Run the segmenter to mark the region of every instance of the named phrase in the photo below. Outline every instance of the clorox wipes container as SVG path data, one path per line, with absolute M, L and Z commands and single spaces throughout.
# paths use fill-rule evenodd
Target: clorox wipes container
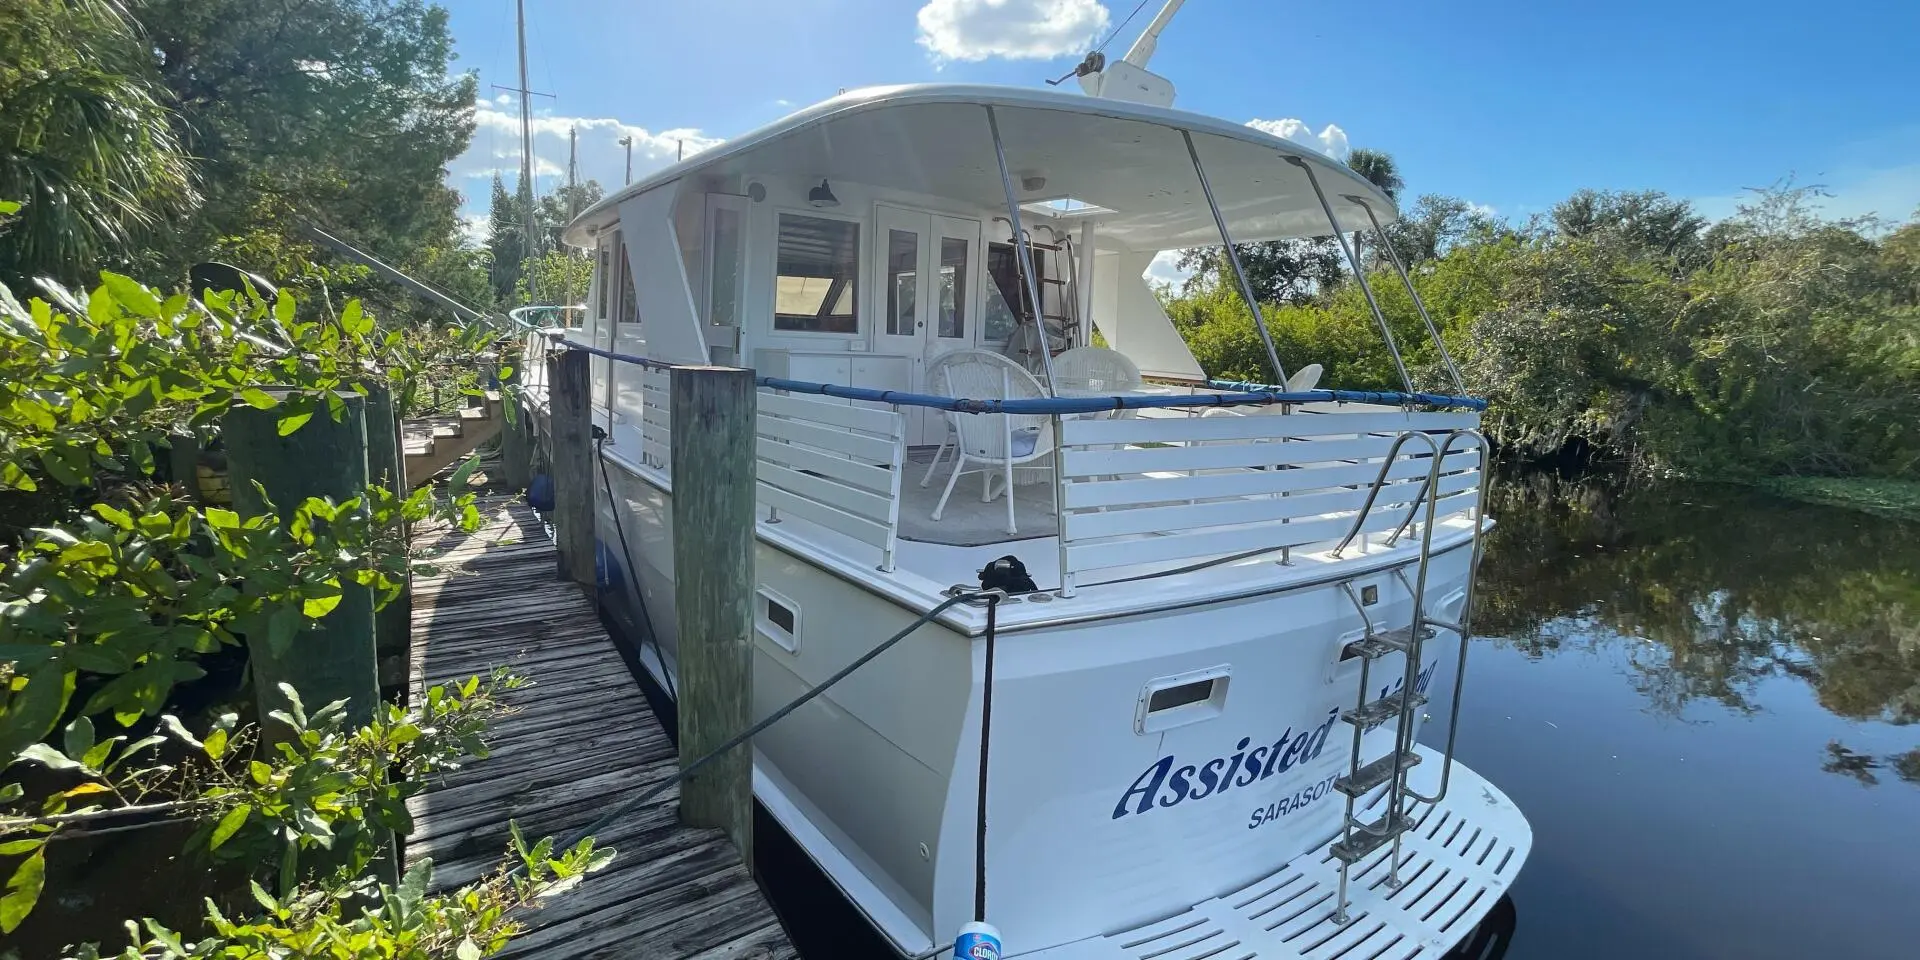
M 984 922 L 974 921 L 963 925 L 956 939 L 953 957 L 957 960 L 1002 960 L 1002 945 L 999 931 L 993 926 Z

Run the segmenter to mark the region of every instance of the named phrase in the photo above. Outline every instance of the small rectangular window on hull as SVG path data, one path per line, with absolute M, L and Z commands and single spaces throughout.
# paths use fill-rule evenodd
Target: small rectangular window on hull
M 762 586 L 756 590 L 756 613 L 755 618 L 756 632 L 787 651 L 796 651 L 801 628 L 801 615 L 799 605 L 770 589 Z
M 1222 665 L 1180 675 L 1153 679 L 1144 685 L 1136 703 L 1135 732 L 1144 735 L 1213 718 L 1222 715 L 1230 681 L 1230 666 Z

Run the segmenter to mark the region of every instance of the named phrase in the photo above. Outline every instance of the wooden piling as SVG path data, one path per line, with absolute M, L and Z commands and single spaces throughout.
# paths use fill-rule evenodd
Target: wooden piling
M 242 516 L 256 516 L 267 512 L 257 482 L 285 522 L 308 497 L 326 497 L 338 502 L 361 495 L 369 481 L 365 399 L 355 392 L 340 392 L 344 414 L 336 421 L 324 407 L 292 434 L 281 436 L 277 425 L 287 413 L 284 403 L 266 410 L 235 402 L 223 420 L 233 505 Z M 339 699 L 348 700 L 347 723 L 358 727 L 371 721 L 378 700 L 373 601 L 370 589 L 348 582 L 342 584 L 339 604 L 310 629 L 300 633 L 276 652 L 266 636 L 248 635 L 247 641 L 261 717 L 269 742 L 287 737 L 288 731 L 267 715 L 287 705 L 277 686 L 282 682 L 292 685 L 311 709 Z M 283 400 L 290 391 L 268 390 L 269 394 Z
M 595 483 L 593 440 L 591 430 L 591 383 L 588 353 L 576 350 L 561 350 L 548 355 L 548 371 L 550 428 L 552 440 L 551 465 L 555 504 L 554 521 L 562 577 L 583 585 L 591 592 L 595 587 L 594 517 Z
M 386 487 L 402 500 L 411 492 L 405 474 L 398 413 L 391 388 L 383 381 L 367 383 L 365 405 L 368 473 L 371 482 Z M 378 681 L 382 698 L 405 704 L 408 690 L 407 678 L 411 614 L 411 576 L 398 596 L 375 612 L 374 623 Z
M 527 419 L 525 407 L 516 388 L 524 379 L 521 367 L 526 358 L 520 338 L 509 338 L 501 341 L 499 349 L 513 351 L 506 354 L 505 365 L 499 384 L 503 411 L 507 418 L 501 429 L 501 480 L 505 487 L 515 492 L 527 490 L 531 471 L 531 425 Z
M 680 760 L 683 768 L 751 725 L 752 614 L 755 578 L 754 568 L 755 438 L 756 395 L 752 371 L 725 367 L 678 367 L 671 376 L 671 443 L 673 548 L 678 635 Z M 752 860 L 751 745 L 741 745 L 688 778 L 681 788 L 681 817 L 688 825 L 725 828 L 749 864 Z

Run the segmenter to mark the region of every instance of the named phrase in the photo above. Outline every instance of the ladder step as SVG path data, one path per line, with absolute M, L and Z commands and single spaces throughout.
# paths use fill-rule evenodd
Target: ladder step
M 1424 695 L 1403 690 L 1391 694 L 1352 710 L 1343 711 L 1340 715 L 1341 719 L 1366 731 L 1400 715 L 1405 710 L 1410 710 L 1426 703 L 1427 699 Z
M 1329 852 L 1335 859 L 1350 864 L 1356 863 L 1388 843 L 1395 837 L 1410 830 L 1415 822 L 1405 815 L 1394 812 L 1371 824 L 1363 824 L 1349 820 L 1349 826 L 1359 828 L 1352 831 L 1343 839 L 1330 845 Z
M 1410 626 L 1372 634 L 1360 640 L 1353 641 L 1347 645 L 1343 659 L 1357 656 L 1367 659 L 1378 659 L 1393 653 L 1403 653 L 1409 648 L 1414 632 Z M 1421 642 L 1436 635 L 1434 630 L 1424 626 L 1420 632 Z
M 1395 753 L 1390 752 L 1380 758 L 1359 768 L 1357 773 L 1336 778 L 1332 789 L 1343 794 L 1358 799 L 1373 789 L 1393 779 L 1395 772 Z M 1399 752 L 1399 770 L 1403 771 L 1421 762 L 1421 756 L 1411 751 Z

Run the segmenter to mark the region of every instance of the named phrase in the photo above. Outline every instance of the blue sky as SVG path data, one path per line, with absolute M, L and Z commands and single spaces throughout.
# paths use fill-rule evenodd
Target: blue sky
M 1239 121 L 1297 119 L 1316 131 L 1335 123 L 1353 145 L 1386 150 L 1396 157 L 1411 193 L 1450 193 L 1520 220 L 1582 187 L 1661 190 L 1694 200 L 1712 217 L 1730 213 L 1742 190 L 1790 176 L 1831 189 L 1828 212 L 1904 220 L 1920 203 L 1920 2 L 1791 4 L 1778 0 L 1608 0 L 1602 3 L 1398 0 L 1363 5 L 1252 0 L 1190 0 L 1163 35 L 1151 68 L 1176 82 L 1181 108 Z M 1134 9 L 1135 0 L 705 0 L 666 3 L 611 0 L 528 0 L 531 87 L 556 98 L 535 98 L 543 192 L 566 163 L 566 128 L 580 128 L 582 175 L 612 186 L 622 179 L 621 135 L 635 135 L 635 176 L 670 161 L 678 138 L 690 151 L 741 133 L 847 88 L 880 83 L 942 81 L 1036 85 L 1065 71 Z M 513 0 L 442 0 L 450 4 L 460 69 L 478 70 L 483 97 L 474 145 L 450 170 L 450 182 L 468 196 L 467 214 L 484 214 L 490 170 L 518 171 L 518 102 L 489 85 L 515 85 Z M 1107 50 L 1117 58 L 1161 3 L 1150 0 Z

